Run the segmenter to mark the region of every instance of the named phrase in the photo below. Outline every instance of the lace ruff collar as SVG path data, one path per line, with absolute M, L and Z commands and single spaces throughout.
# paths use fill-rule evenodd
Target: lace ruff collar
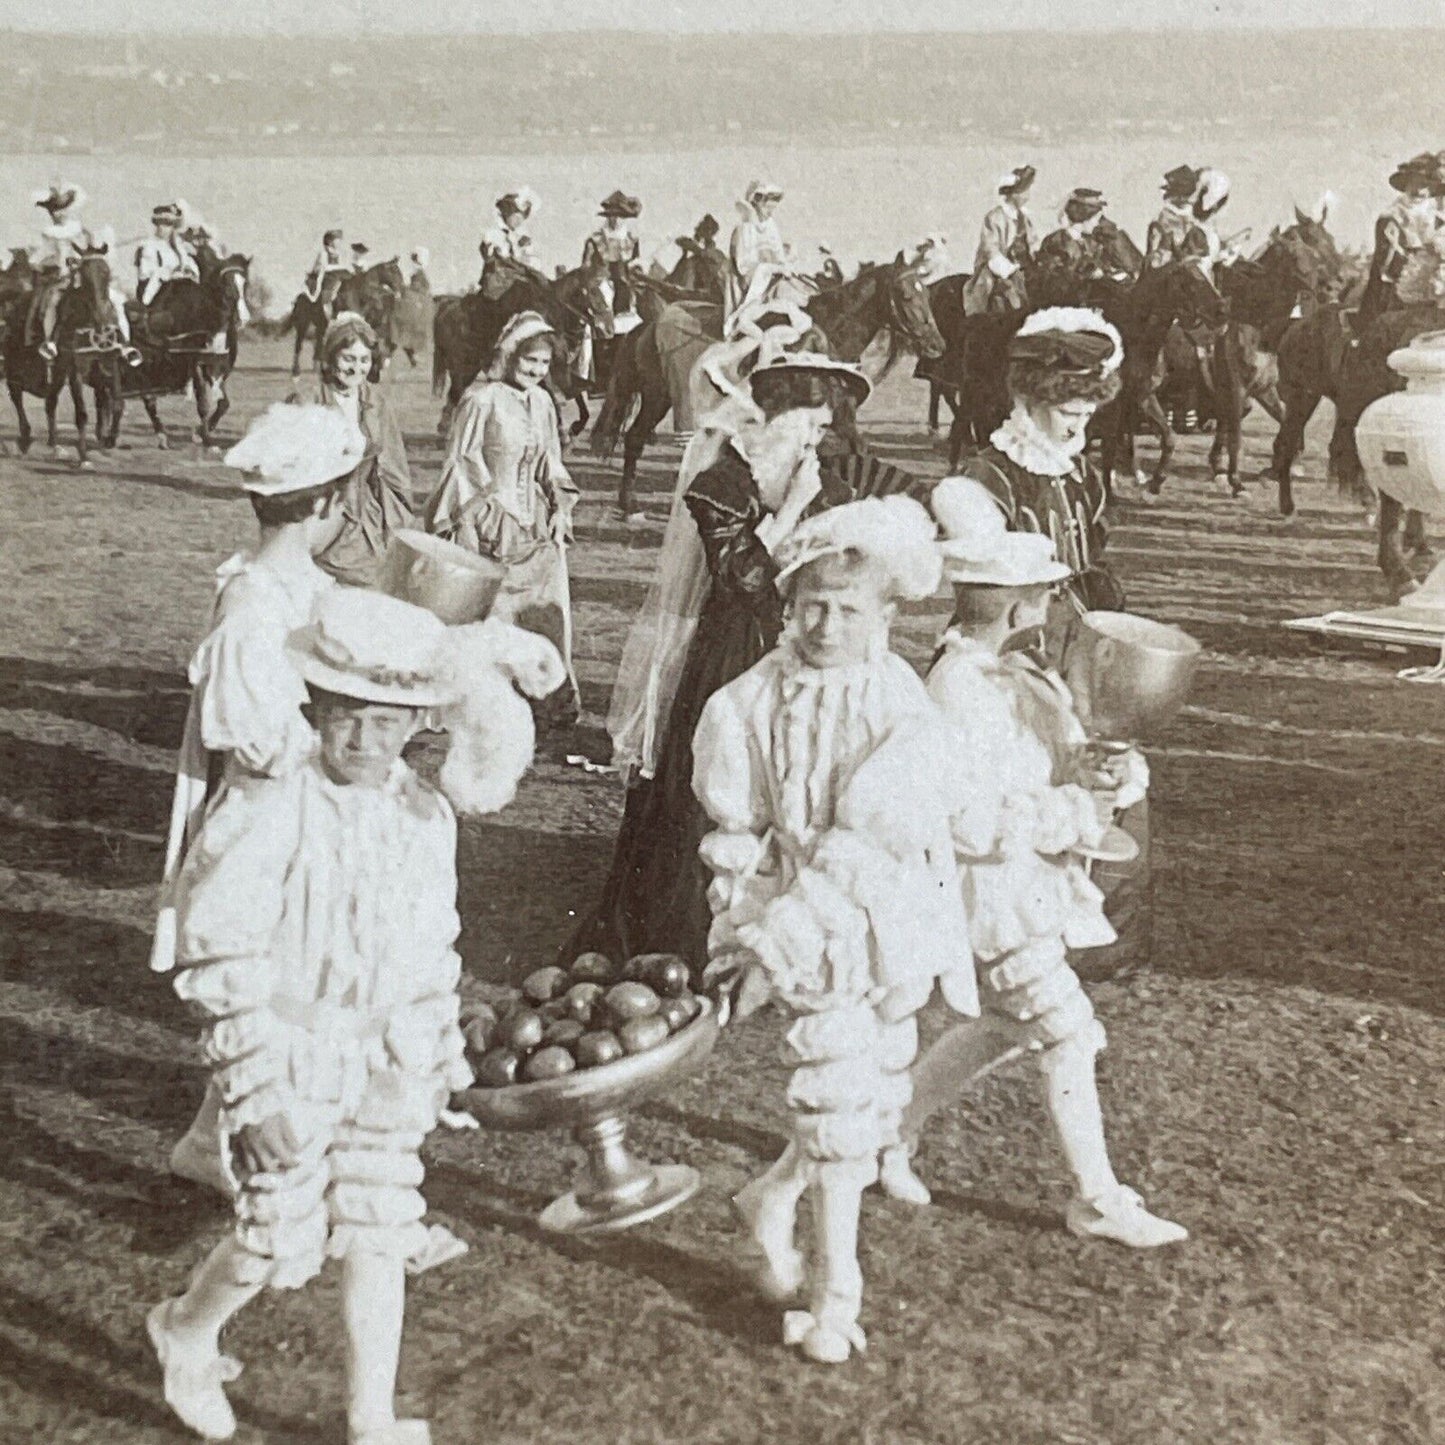
M 992 434 L 989 441 L 1012 462 L 1035 475 L 1058 477 L 1074 474 L 1077 466 L 1077 452 L 1067 452 L 1043 433 L 1021 407 L 1016 407 L 1001 427 Z

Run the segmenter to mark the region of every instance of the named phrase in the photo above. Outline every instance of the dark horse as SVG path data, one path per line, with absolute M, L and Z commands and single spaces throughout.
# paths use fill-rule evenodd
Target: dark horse
M 122 375 L 122 398 L 138 397 L 143 403 L 159 447 L 165 450 L 168 440 L 157 409 L 156 398 L 192 390 L 198 417 L 197 440 L 210 447 L 214 430 L 230 407 L 224 384 L 236 364 L 240 332 L 248 318 L 245 296 L 251 258 L 238 254 L 221 258 L 207 248 L 198 254 L 200 281 L 184 278 L 164 282 L 148 308 L 133 307 L 133 336 L 143 358 L 142 364 Z M 102 446 L 114 446 L 120 418 L 118 408 L 108 435 L 101 435 Z
M 312 339 L 312 364 L 319 367 L 321 340 L 332 316 L 343 311 L 353 311 L 363 316 L 376 333 L 379 341 L 379 355 L 373 359 L 373 381 L 379 376 L 381 368 L 396 349 L 394 321 L 396 305 L 408 285 L 399 262 L 394 258 L 343 278 L 337 291 L 334 306 L 330 310 L 320 298 L 314 300 L 304 291 L 297 295 L 280 334 L 295 330 L 292 376 L 299 376 L 301 352 L 308 334 Z
M 660 316 L 625 337 L 618 346 L 607 397 L 593 434 L 593 451 L 599 455 L 611 455 L 635 403 L 640 401 L 634 420 L 626 428 L 618 505 L 625 513 L 634 510 L 632 499 L 638 461 L 657 427 L 674 407 L 673 385 L 686 386 L 686 377 L 699 356 L 722 335 L 721 306 L 696 303 L 670 305 Z M 876 335 L 888 332 L 890 367 L 905 347 L 925 356 L 939 356 L 944 347 L 917 264 L 898 259 L 886 265 L 865 265 L 855 278 L 812 295 L 805 308 L 835 357 L 856 362 Z
M 121 340 L 110 292 L 110 274 L 108 246 L 82 251 L 73 280 L 61 293 L 54 336 L 58 355 L 48 364 L 26 332 L 32 292 L 21 293 L 12 300 L 3 341 L 4 372 L 9 393 L 17 414 L 20 452 L 27 453 L 33 440 L 23 401 L 26 394 L 44 398 L 49 446 L 57 448 L 56 414 L 60 392 L 68 385 L 74 409 L 79 463 L 87 465 L 88 447 L 84 386 L 89 385 L 94 392 L 100 428 L 108 431 L 112 414 L 120 407 Z
M 488 362 L 503 328 L 511 316 L 530 309 L 541 313 L 563 341 L 555 350 L 548 387 L 559 406 L 563 398 L 577 402 L 580 417 L 572 426 L 570 435 L 577 436 L 591 418 L 586 403 L 586 381 L 576 375 L 575 365 L 589 327 L 597 338 L 611 339 L 614 328 L 606 264 L 601 261 L 567 272 L 553 281 L 518 263 L 492 262 L 508 285 L 494 298 L 483 289 L 438 302 L 433 328 L 433 392 L 446 398 L 437 430 L 445 434 L 460 397 Z
M 1097 415 L 1090 431 L 1104 443 L 1103 472 L 1109 486 L 1116 470 L 1134 471 L 1134 435 L 1142 421 L 1160 438 L 1160 456 L 1148 486 L 1157 492 L 1172 456 L 1172 437 L 1154 394 L 1162 373 L 1161 354 L 1170 328 L 1179 320 L 1219 324 L 1225 316 L 1224 302 L 1198 268 L 1176 264 L 1144 271 L 1132 282 L 1118 282 L 1109 277 L 1086 278 L 1072 297 L 1056 292 L 1049 303 L 1095 307 L 1119 332 L 1124 348 L 1121 395 Z M 962 337 L 958 406 L 949 437 L 950 466 L 957 466 L 967 446 L 983 447 L 1010 410 L 1008 355 L 1010 343 L 1030 311 L 982 314 L 968 318 Z

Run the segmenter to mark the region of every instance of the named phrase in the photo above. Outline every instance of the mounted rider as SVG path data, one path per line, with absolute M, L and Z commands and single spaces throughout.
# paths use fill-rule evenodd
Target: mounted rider
M 364 272 L 368 265 L 367 257 L 370 253 L 369 248 L 363 242 L 353 242 L 350 247 L 350 270 L 352 275 L 358 275 Z
M 639 261 L 640 241 L 631 223 L 640 217 L 642 207 L 639 199 L 616 190 L 600 204 L 599 215 L 604 222 L 586 238 L 582 254 L 582 265 L 586 268 L 598 262 L 606 266 L 614 291 L 612 302 L 614 313 L 619 317 L 635 315 L 633 293 L 628 271 Z M 633 329 L 638 322 L 633 321 L 626 329 Z
M 412 269 L 407 278 L 409 286 L 429 285 L 427 274 L 431 259 L 429 249 L 423 246 L 418 246 L 409 253 L 408 262 Z
M 75 283 L 78 265 L 86 254 L 99 249 L 114 250 L 108 232 L 91 230 L 78 218 L 87 198 L 80 186 L 61 182 L 35 194 L 33 204 L 46 211 L 50 222 L 41 229 L 41 240 L 31 253 L 31 263 L 37 273 L 37 283 L 27 321 L 27 336 L 33 336 L 39 326 L 39 354 L 49 363 L 59 354 L 54 339 L 62 291 Z M 124 296 L 112 277 L 110 299 L 122 341 L 121 352 L 128 364 L 139 365 L 142 358 L 132 344 Z
M 343 234 L 340 229 L 330 229 L 323 234 L 321 249 L 308 272 L 305 280 L 304 293 L 310 302 L 320 304 L 328 320 L 334 315 L 337 294 L 342 283 L 352 271 L 352 267 L 343 259 L 341 252 Z
M 1217 267 L 1230 264 L 1239 256 L 1234 243 L 1221 240 L 1214 221 L 1230 197 L 1230 180 L 1225 174 L 1211 167 L 1197 169 L 1183 164 L 1166 174 L 1164 181 L 1165 204 L 1148 233 L 1146 265 L 1153 270 L 1177 262 L 1195 264 L 1211 282 L 1216 281 Z
M 1187 165 L 1180 165 L 1167 172 L 1163 179 L 1163 207 L 1149 227 L 1146 242 L 1146 266 L 1150 269 L 1161 268 L 1184 258 L 1184 248 L 1195 227 L 1193 204 L 1200 185 L 1201 169 Z
M 1025 310 L 1028 304 L 1023 268 L 1034 260 L 1037 243 L 1035 223 L 1026 208 L 1037 170 L 1031 165 L 1022 165 L 1001 176 L 998 182 L 999 201 L 985 216 L 972 274 L 964 290 L 965 315 Z
M 1388 182 L 1397 193 L 1395 200 L 1376 220 L 1374 247 L 1367 284 L 1358 308 L 1358 321 L 1366 321 L 1401 304 L 1397 289 L 1409 262 L 1428 245 L 1440 225 L 1440 199 L 1445 193 L 1445 170 L 1440 157 L 1426 151 L 1398 165 Z
M 522 186 L 503 193 L 495 202 L 498 220 L 484 232 L 478 249 L 484 261 L 478 285 L 489 299 L 496 300 L 512 285 L 512 279 L 505 275 L 505 263 L 523 266 L 542 275 L 527 225 L 541 203 L 530 187 Z
M 1079 187 L 1070 192 L 1060 215 L 1061 226 L 1047 235 L 1041 243 L 1036 257 L 1039 267 L 1054 274 L 1060 281 L 1071 285 L 1094 280 L 1112 274 L 1110 263 L 1099 233 L 1104 220 L 1107 201 L 1099 189 Z
M 738 209 L 740 219 L 730 238 L 729 254 L 731 269 L 724 312 L 729 317 L 744 307 L 782 292 L 779 286 L 795 277 L 791 248 L 784 242 L 774 213 L 784 194 L 780 187 L 770 181 L 755 180 L 749 183 Z M 786 299 L 802 299 L 790 294 Z
M 186 219 L 183 203 L 173 201 L 160 204 L 153 208 L 151 219 L 154 235 L 142 241 L 135 254 L 137 277 L 137 299 L 144 309 L 152 305 L 161 286 L 170 281 L 179 279 L 200 280 L 199 269 L 194 249 L 181 235 L 181 229 Z

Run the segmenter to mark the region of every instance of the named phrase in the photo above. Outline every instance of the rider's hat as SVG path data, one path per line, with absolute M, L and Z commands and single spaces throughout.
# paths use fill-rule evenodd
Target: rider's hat
M 1208 217 L 1218 211 L 1230 197 L 1231 183 L 1227 175 L 1216 169 L 1207 167 L 1200 172 L 1198 189 L 1195 199 L 1195 206 L 1197 214 L 1202 217 Z
M 33 204 L 53 214 L 57 212 L 81 207 L 85 202 L 87 196 L 78 185 L 66 182 L 51 184 L 48 189 L 34 193 Z
M 1392 188 L 1403 193 L 1418 189 L 1436 187 L 1440 178 L 1440 165 L 1438 156 L 1428 152 L 1423 152 L 1399 164 L 1388 180 Z
M 1069 220 L 1076 223 L 1083 222 L 1100 213 L 1107 207 L 1107 201 L 1099 190 L 1081 186 L 1071 191 L 1065 202 L 1064 211 Z
M 1180 165 L 1165 173 L 1162 188 L 1166 199 L 1186 201 L 1192 199 L 1199 183 L 1201 173 L 1198 169 L 1186 164 Z
M 997 188 L 1000 194 L 1006 196 L 1016 194 L 1029 188 L 1036 177 L 1036 168 L 1031 165 L 1023 165 L 1014 168 L 998 178 Z
M 782 188 L 772 181 L 764 180 L 754 180 L 749 183 L 745 193 L 745 202 L 752 204 L 759 200 L 781 200 L 784 195 Z
M 613 218 L 633 219 L 640 216 L 642 206 L 639 198 L 625 194 L 619 189 L 612 193 L 601 202 L 599 213 L 602 217 Z
M 350 250 L 354 255 L 359 256 L 369 254 L 369 248 L 363 243 L 358 241 L 351 244 Z
M 330 228 L 323 235 L 323 244 L 328 245 L 335 241 L 340 241 L 343 237 L 343 233 L 341 229 L 337 228 Z
M 522 186 L 507 190 L 496 199 L 495 208 L 501 214 L 514 210 L 521 212 L 524 217 L 530 217 L 540 204 L 539 198 L 530 187 Z
M 694 229 L 693 235 L 698 241 L 714 238 L 719 234 L 720 226 L 718 220 L 710 213 L 706 213 Z
M 151 220 L 153 224 L 165 223 L 179 225 L 184 218 L 181 206 L 175 202 L 166 202 L 157 205 L 152 209 Z

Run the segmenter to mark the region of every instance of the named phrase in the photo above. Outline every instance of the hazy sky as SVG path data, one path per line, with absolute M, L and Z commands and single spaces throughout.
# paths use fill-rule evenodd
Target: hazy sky
M 354 31 L 403 33 L 518 32 L 600 29 L 706 32 L 733 30 L 887 30 L 1110 29 L 1267 26 L 1290 27 L 1445 26 L 1445 0 L 405 0 L 185 0 L 0 0 L 0 28 L 88 32 L 159 31 L 328 33 Z

